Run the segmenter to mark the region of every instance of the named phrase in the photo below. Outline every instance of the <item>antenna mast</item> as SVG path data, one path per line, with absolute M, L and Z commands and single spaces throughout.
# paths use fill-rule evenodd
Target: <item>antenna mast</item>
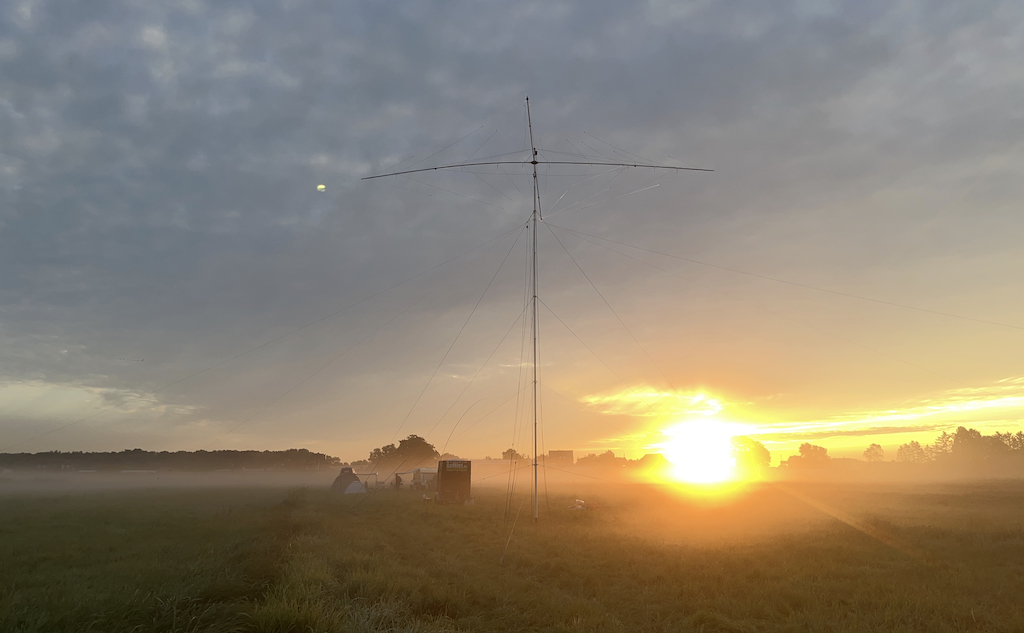
M 532 337 L 533 341 L 532 352 L 533 384 L 533 449 L 534 488 L 533 492 L 534 520 L 537 521 L 539 517 L 538 456 L 537 432 L 538 428 L 538 323 L 539 308 L 538 303 L 538 235 L 537 226 L 540 215 L 540 197 L 537 173 L 537 150 L 535 146 L 532 130 L 532 122 L 529 104 L 529 99 L 527 95 L 526 103 L 531 150 L 531 162 L 533 170 L 533 210 L 531 219 L 532 231 L 532 273 L 531 277 L 532 295 Z
M 691 171 L 710 172 L 715 170 L 701 168 L 639 163 L 623 163 L 588 161 L 560 161 L 538 160 L 538 151 L 534 141 L 529 100 L 527 95 L 526 104 L 531 155 L 529 161 L 513 160 L 505 160 L 451 164 L 400 171 L 364 177 L 362 180 L 368 180 L 414 173 L 479 166 L 514 164 L 532 166 L 533 192 L 533 209 L 528 227 L 532 230 L 531 243 L 531 273 L 530 277 L 532 333 L 533 405 L 533 515 L 535 522 L 539 519 L 539 467 L 538 444 L 539 387 L 538 372 L 538 326 L 539 310 L 538 287 L 538 222 L 542 219 L 537 164 L 544 164 L 627 167 L 665 169 L 679 171 Z

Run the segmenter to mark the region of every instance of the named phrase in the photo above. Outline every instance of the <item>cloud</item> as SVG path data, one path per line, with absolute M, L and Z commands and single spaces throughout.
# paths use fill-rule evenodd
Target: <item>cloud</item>
M 657 188 L 613 201 L 609 198 L 647 185 L 646 175 L 614 172 L 568 192 L 563 205 L 609 188 L 607 203 L 560 212 L 556 221 L 617 239 L 787 278 L 999 320 L 1021 314 L 1014 270 L 1019 270 L 1021 160 L 1015 131 L 1023 99 L 1019 3 L 711 2 L 344 3 L 304 2 L 239 6 L 188 0 L 151 4 L 98 0 L 71 10 L 46 1 L 10 3 L 0 21 L 0 374 L 9 384 L 76 385 L 84 408 L 91 392 L 146 394 L 341 309 L 521 224 L 530 206 L 522 173 L 493 171 L 360 184 L 359 177 L 401 164 L 424 165 L 523 146 L 523 94 L 530 92 L 539 143 L 555 151 L 624 152 L 718 168 L 712 178 L 665 178 Z M 595 411 L 632 415 L 701 413 L 712 405 L 688 400 L 688 385 L 712 384 L 727 393 L 786 392 L 830 413 L 855 408 L 820 394 L 878 392 L 878 403 L 935 390 L 919 380 L 893 395 L 898 376 L 878 358 L 856 362 L 774 318 L 697 287 L 669 285 L 657 272 L 585 245 L 566 245 L 680 387 L 626 396 L 595 377 L 599 369 L 552 328 L 543 332 L 548 375 L 570 366 L 587 375 Z M 499 258 L 491 251 L 464 274 L 454 275 L 374 341 L 378 349 L 330 368 L 327 381 L 286 406 L 363 411 L 367 417 L 345 423 L 359 429 L 393 426 L 394 384 L 416 393 L 439 359 Z M 172 389 L 172 400 L 215 416 L 215 424 L 244 417 L 255 396 L 281 393 L 322 363 L 317 354 L 392 317 L 420 296 L 404 287 Z M 940 372 L 964 363 L 967 382 L 987 383 L 984 364 L 1006 376 L 1016 371 L 986 332 L 947 329 L 888 312 L 868 312 L 721 276 L 701 281 L 730 294 L 787 306 L 809 320 L 902 358 L 928 357 L 941 336 Z M 555 243 L 541 243 L 545 300 L 595 351 L 619 366 L 638 367 L 641 359 Z M 522 270 L 508 263 L 467 334 L 481 345 L 464 349 L 442 375 L 462 375 L 482 361 L 507 302 L 520 309 Z M 545 204 L 566 192 L 565 173 L 543 173 Z M 303 430 L 329 436 L 338 422 L 326 413 Z M 872 400 L 872 420 L 836 419 L 836 424 L 882 424 L 886 412 Z M 40 430 L 56 419 L 41 408 L 30 410 Z M 629 384 L 651 384 L 652 377 L 636 369 Z M 117 364 L 118 358 L 146 358 L 146 364 Z
M 38 380 L 0 381 L 0 411 L 5 412 L 1 424 L 5 429 L 3 451 L 21 447 L 41 433 L 72 433 L 76 435 L 83 430 L 108 437 L 122 435 L 129 429 L 132 435 L 146 429 L 152 435 L 163 435 L 182 424 L 194 431 L 205 425 L 197 418 L 198 408 L 192 405 L 168 403 L 151 393 L 115 388 L 99 388 L 79 383 L 56 384 Z M 80 423 L 85 425 L 82 429 L 76 428 Z
M 644 417 L 673 417 L 699 415 L 710 416 L 717 414 L 724 408 L 724 404 L 718 399 L 699 392 L 683 393 L 657 391 L 648 388 L 638 391 L 626 390 L 610 394 L 585 396 L 580 401 L 605 415 L 624 415 Z
M 762 432 L 749 434 L 760 441 L 771 443 L 776 442 L 791 442 L 803 440 L 817 440 L 833 438 L 848 437 L 880 436 L 897 434 L 922 433 L 948 429 L 950 424 L 927 424 L 919 425 L 872 427 L 855 428 L 853 429 L 837 428 L 825 430 L 796 430 L 789 432 Z
M 57 384 L 36 380 L 8 381 L 0 384 L 0 407 L 13 417 L 26 418 L 38 417 L 42 419 L 73 421 L 82 416 L 83 412 L 96 412 L 106 410 L 117 410 L 122 413 L 152 417 L 170 414 L 185 416 L 194 413 L 197 408 L 187 405 L 163 403 L 152 394 L 124 389 L 91 387 L 79 384 Z
M 1015 377 L 1001 379 L 988 388 L 966 387 L 948 391 L 934 398 L 928 398 L 898 409 L 840 416 L 834 418 L 835 422 L 846 424 L 861 424 L 882 421 L 911 421 L 925 418 L 948 417 L 968 418 L 976 415 L 982 419 L 995 415 L 1005 415 L 1010 412 L 1024 408 L 1024 378 Z
M 1000 428 L 1024 418 L 1024 377 L 1008 377 L 997 381 L 989 387 L 964 387 L 947 391 L 915 402 L 911 402 L 902 407 L 888 410 L 850 413 L 823 420 L 796 424 L 786 423 L 764 426 L 754 436 L 760 439 L 775 441 L 794 441 L 800 439 L 817 439 L 915 433 L 946 430 L 959 425 Z M 879 424 L 893 421 L 900 424 Z

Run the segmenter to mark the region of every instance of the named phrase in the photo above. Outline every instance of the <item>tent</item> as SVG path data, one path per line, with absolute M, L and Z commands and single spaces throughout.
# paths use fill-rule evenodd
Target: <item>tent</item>
M 335 494 L 349 494 L 366 493 L 366 488 L 350 467 L 343 467 L 331 486 L 331 492 Z

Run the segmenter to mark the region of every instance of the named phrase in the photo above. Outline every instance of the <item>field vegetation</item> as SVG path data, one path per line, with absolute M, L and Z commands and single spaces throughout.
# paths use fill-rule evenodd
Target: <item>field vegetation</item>
M 438 506 L 411 492 L 384 490 L 372 494 L 332 497 L 323 489 L 214 489 L 125 491 L 0 497 L 0 630 L 13 632 L 154 631 L 838 631 L 1024 631 L 1024 484 L 1016 480 L 933 485 L 764 483 L 722 496 L 689 496 L 678 489 L 637 484 L 550 490 L 538 524 L 529 519 L 529 502 L 517 497 L 507 515 L 503 490 L 478 489 L 474 506 Z M 578 496 L 593 510 L 569 510 Z

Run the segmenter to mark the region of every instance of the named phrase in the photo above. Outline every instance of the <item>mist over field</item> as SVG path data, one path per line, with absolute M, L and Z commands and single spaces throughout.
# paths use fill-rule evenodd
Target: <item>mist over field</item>
M 0 555 L 7 571 L 0 583 L 0 628 L 13 631 L 533 631 L 790 631 L 795 630 L 1014 631 L 1024 624 L 1024 613 L 1013 587 L 1024 574 L 1024 487 L 1017 435 L 993 436 L 963 428 L 924 447 L 905 444 L 894 461 L 881 461 L 880 449 L 870 446 L 863 461 L 828 457 L 826 449 L 809 444 L 775 468 L 761 444 L 743 437 L 732 443 L 738 470 L 730 480 L 696 483 L 676 479 L 691 472 L 656 454 L 634 462 L 608 452 L 566 459 L 564 452 L 540 456 L 535 498 L 532 459 L 508 449 L 505 459 L 465 460 L 441 453 L 418 435 L 369 451 L 368 459 L 353 465 L 307 450 L 4 454 L 0 476 Z M 467 495 L 450 504 L 442 467 L 455 464 L 471 473 Z M 533 519 L 534 498 L 541 516 Z

